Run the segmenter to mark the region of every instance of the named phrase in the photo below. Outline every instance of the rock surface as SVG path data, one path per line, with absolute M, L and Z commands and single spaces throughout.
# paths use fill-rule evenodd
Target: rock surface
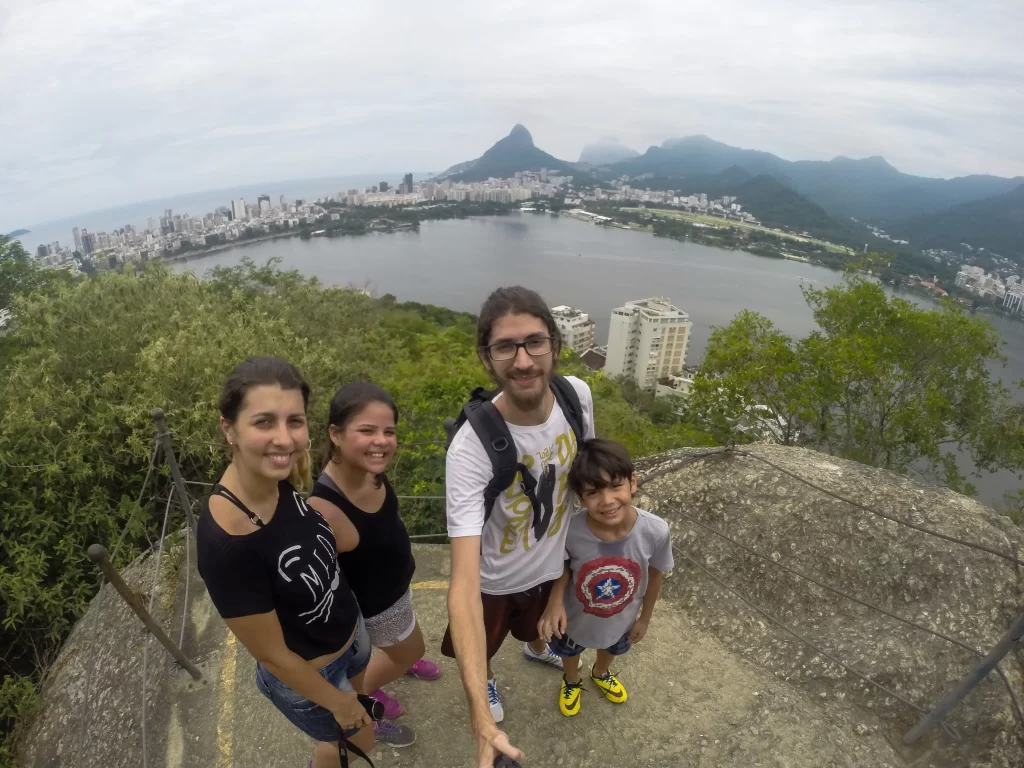
M 1005 561 L 886 522 L 839 502 L 748 456 L 712 457 L 684 464 L 695 448 L 643 461 L 641 474 L 650 478 L 635 501 L 670 520 L 678 552 L 647 638 L 622 659 L 619 670 L 631 700 L 618 708 L 587 690 L 580 715 L 568 721 L 557 710 L 558 672 L 522 661 L 520 644 L 508 640 L 494 663 L 506 698 L 506 730 L 535 766 L 584 767 L 610 765 L 685 768 L 730 766 L 788 768 L 919 766 L 1019 766 L 1023 755 L 1007 693 L 993 676 L 949 717 L 964 741 L 957 746 L 938 728 L 912 750 L 901 747 L 900 738 L 920 715 L 798 644 L 717 585 L 685 558 L 690 557 L 829 652 L 921 707 L 932 706 L 976 661 L 969 653 L 809 585 L 701 529 L 681 514 L 685 512 L 771 558 L 985 650 L 998 639 L 1022 604 L 1021 574 Z M 163 561 L 157 615 L 175 640 L 185 619 L 184 651 L 200 662 L 209 682 L 195 687 L 152 639 L 147 663 L 145 765 L 178 768 L 303 766 L 312 747 L 255 689 L 251 656 L 226 632 L 193 568 L 185 567 L 184 549 L 177 545 Z M 134 768 L 143 765 L 142 658 L 145 636 L 140 623 L 108 587 L 77 625 L 49 677 L 44 706 L 23 741 L 22 768 Z M 379 744 L 371 754 L 378 766 L 474 766 L 458 667 L 437 653 L 446 622 L 447 546 L 419 546 L 414 602 L 431 657 L 445 670 L 440 682 L 402 680 L 387 688 L 407 706 L 402 721 L 417 729 L 418 743 L 400 752 Z M 927 489 L 894 475 L 804 450 L 758 446 L 748 450 L 839 494 L 947 533 L 1024 556 L 1022 533 L 982 506 L 943 489 Z M 129 584 L 146 593 L 154 584 L 152 558 L 142 558 L 127 573 Z M 1019 657 L 1002 665 L 1018 690 L 1024 691 Z M 84 707 L 86 679 L 92 691 L 88 710 Z
M 758 456 L 825 489 L 877 511 L 964 540 L 981 544 L 1024 560 L 1024 532 L 979 503 L 943 488 L 926 487 L 894 474 L 807 450 L 772 446 L 752 446 L 745 455 L 712 456 L 684 463 L 702 450 L 687 449 L 642 461 L 639 468 L 644 481 L 636 502 L 670 521 L 678 551 L 708 569 L 751 601 L 829 653 L 918 706 L 928 710 L 978 664 L 977 655 L 827 591 L 775 566 L 784 565 L 886 610 L 988 652 L 1024 608 L 1024 581 L 1019 566 L 996 556 L 953 543 L 876 516 L 827 495 L 761 461 Z M 881 719 L 893 742 L 921 718 L 917 711 L 849 673 L 769 623 L 677 553 L 676 569 L 668 589 L 699 627 L 710 631 L 733 651 L 820 700 L 842 699 Z M 1024 765 L 1020 734 L 1009 695 L 999 678 L 993 673 L 947 718 L 964 740 L 956 747 L 936 728 L 925 741 L 935 748 L 927 765 Z M 1001 664 L 1016 691 L 1024 694 L 1020 652 Z M 693 522 L 698 521 L 768 557 L 761 559 Z

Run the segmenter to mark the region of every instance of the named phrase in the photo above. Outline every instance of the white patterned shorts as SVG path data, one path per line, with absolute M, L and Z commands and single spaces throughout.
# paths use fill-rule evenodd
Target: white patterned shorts
M 411 588 L 391 606 L 375 616 L 363 618 L 373 647 L 384 648 L 398 644 L 411 635 L 416 625 L 416 618 L 413 610 Z

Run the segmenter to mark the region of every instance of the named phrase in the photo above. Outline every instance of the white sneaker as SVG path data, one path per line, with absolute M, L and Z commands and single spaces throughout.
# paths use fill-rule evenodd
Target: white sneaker
M 501 723 L 504 718 L 504 714 L 503 705 L 504 697 L 497 687 L 496 678 L 490 678 L 487 682 L 487 688 L 490 711 L 495 723 Z
M 534 651 L 528 643 L 524 643 L 523 650 L 524 657 L 529 661 L 545 664 L 561 670 L 563 669 L 562 658 L 551 652 L 549 646 L 546 644 L 544 650 L 538 653 Z

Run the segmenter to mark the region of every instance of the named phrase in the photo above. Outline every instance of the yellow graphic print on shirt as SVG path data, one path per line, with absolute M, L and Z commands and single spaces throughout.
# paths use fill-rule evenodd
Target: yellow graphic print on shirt
M 501 554 L 509 554 L 521 545 L 526 552 L 531 548 L 531 536 L 534 543 L 544 538 L 557 536 L 561 530 L 571 497 L 568 485 L 568 472 L 577 450 L 575 433 L 570 429 L 565 433 L 558 435 L 553 444 L 533 454 L 525 454 L 520 461 L 529 471 L 536 466 L 542 467 L 533 496 L 537 503 L 535 510 L 533 501 L 523 488 L 521 472 L 517 474 L 515 480 L 499 499 L 506 512 L 507 517 L 499 550 Z

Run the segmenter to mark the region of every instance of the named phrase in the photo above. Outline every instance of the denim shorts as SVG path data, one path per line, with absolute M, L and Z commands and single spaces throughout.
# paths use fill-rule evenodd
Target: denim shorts
M 314 740 L 322 742 L 337 742 L 339 737 L 339 726 L 331 711 L 307 699 L 289 688 L 274 676 L 261 664 L 257 663 L 256 674 L 256 684 L 261 693 L 275 705 L 289 721 Z M 368 665 L 372 648 L 362 617 L 360 617 L 352 644 L 342 654 L 319 671 L 322 677 L 338 689 L 344 691 L 353 691 L 350 679 L 359 675 Z M 359 729 L 351 729 L 343 732 L 344 738 L 351 738 Z
M 553 636 L 548 645 L 551 652 L 560 657 L 572 657 L 580 655 L 586 648 L 577 644 L 567 635 L 563 634 L 561 638 Z M 631 647 L 629 640 L 629 633 L 627 631 L 615 644 L 603 650 L 614 656 L 622 655 L 628 652 Z

